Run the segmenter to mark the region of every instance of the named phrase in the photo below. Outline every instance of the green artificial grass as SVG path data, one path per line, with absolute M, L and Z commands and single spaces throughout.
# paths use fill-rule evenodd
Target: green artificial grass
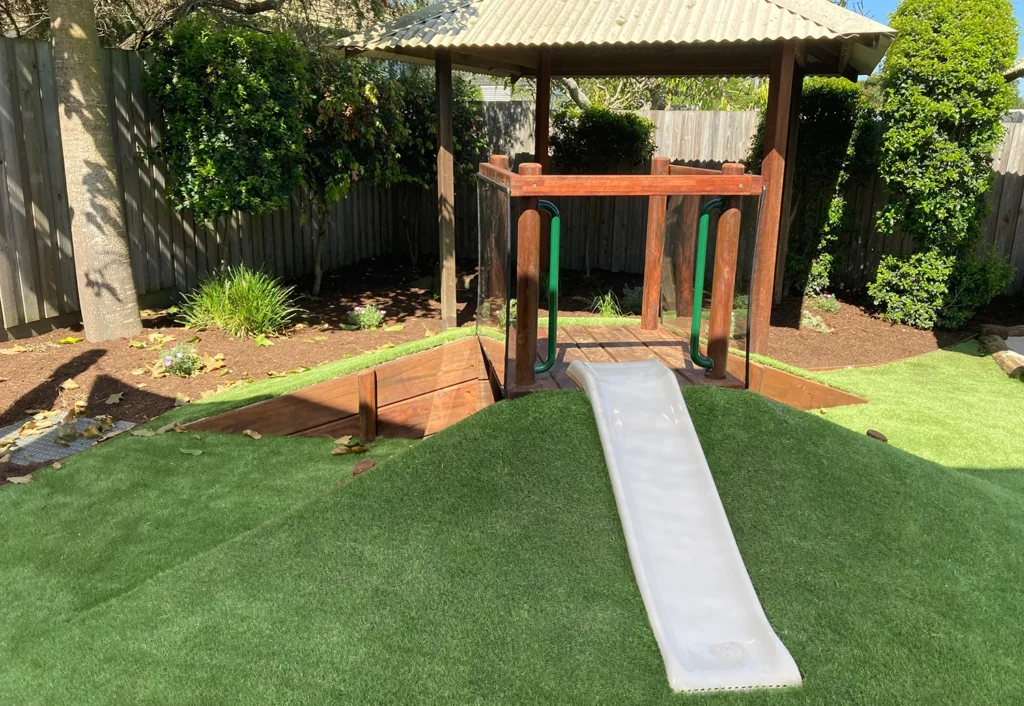
M 557 392 L 499 404 L 395 457 L 341 488 L 321 494 L 336 478 L 317 441 L 204 438 L 208 454 L 174 464 L 177 440 L 117 440 L 40 476 L 38 484 L 0 488 L 0 529 L 17 540 L 1 546 L 0 681 L 5 702 L 23 704 L 195 703 L 384 704 L 683 704 L 695 699 L 671 694 L 629 563 L 590 405 L 581 393 Z M 701 697 L 707 704 L 1010 704 L 1019 698 L 1024 636 L 1021 632 L 1024 497 L 844 429 L 817 415 L 800 413 L 744 392 L 691 387 L 685 396 L 752 579 L 769 618 L 806 676 L 803 688 Z
M 828 410 L 824 418 L 860 433 L 875 429 L 886 435 L 891 444 L 920 457 L 955 468 L 984 470 L 990 476 L 1001 475 L 1003 469 L 1024 470 L 1024 383 L 1007 377 L 989 357 L 981 355 L 976 341 L 968 341 L 949 349 L 879 367 L 849 369 L 814 375 L 821 381 L 853 392 L 869 399 L 869 404 Z M 1019 483 L 1024 473 L 1000 479 L 1012 485 Z

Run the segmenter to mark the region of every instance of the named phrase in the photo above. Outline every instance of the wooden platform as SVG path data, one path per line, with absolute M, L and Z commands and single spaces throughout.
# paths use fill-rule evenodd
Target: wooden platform
M 744 380 L 729 372 L 724 380 L 716 380 L 706 377 L 704 369 L 694 365 L 689 355 L 689 347 L 685 340 L 664 328 L 653 331 L 644 331 L 638 326 L 587 327 L 570 326 L 559 329 L 556 363 L 550 372 L 538 377 L 538 382 L 544 389 L 578 389 L 566 372 L 570 362 L 578 360 L 600 363 L 635 362 L 652 359 L 661 361 L 675 373 L 681 385 L 717 386 L 741 389 L 745 387 Z M 548 343 L 546 336 L 538 340 L 538 362 L 546 358 Z

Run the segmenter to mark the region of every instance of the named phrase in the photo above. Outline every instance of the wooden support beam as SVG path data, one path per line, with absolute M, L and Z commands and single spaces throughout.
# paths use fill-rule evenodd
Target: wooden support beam
M 441 269 L 441 300 L 442 330 L 457 327 L 455 248 L 455 208 L 452 103 L 452 59 L 450 51 L 438 49 L 435 67 L 438 128 L 438 152 L 437 157 L 438 201 Z
M 363 444 L 371 443 L 376 440 L 377 434 L 378 401 L 377 396 L 377 375 L 375 369 L 370 369 L 359 372 L 357 380 L 358 392 L 359 422 L 360 440 Z
M 655 330 L 660 326 L 661 313 L 662 268 L 664 249 L 664 238 L 667 202 L 667 196 L 663 195 L 649 196 L 648 221 L 646 244 L 641 327 L 645 330 Z M 669 159 L 656 156 L 652 161 L 651 175 L 666 175 L 669 170 Z
M 750 351 L 757 354 L 766 354 L 770 324 L 779 233 L 781 223 L 789 124 L 796 66 L 794 42 L 790 41 L 781 47 L 772 64 L 764 138 L 764 158 L 762 164 L 762 174 L 765 190 L 761 224 L 756 251 L 756 258 L 751 295 L 751 330 Z
M 696 246 L 701 204 L 701 196 L 686 196 L 682 198 L 681 225 L 676 244 L 675 261 L 676 291 L 676 311 L 679 318 L 689 317 L 692 312 L 694 292 L 694 274 Z
M 785 178 L 783 189 L 783 203 L 776 263 L 773 300 L 776 304 L 781 302 L 785 287 L 785 271 L 790 233 L 794 220 L 793 187 L 795 179 L 796 161 L 798 145 L 799 117 L 802 99 L 803 70 L 798 67 L 794 75 L 794 84 L 789 123 L 789 134 L 787 148 Z
M 540 233 L 541 221 L 537 197 L 525 197 L 520 200 L 518 226 L 516 339 L 515 343 L 516 361 L 514 387 L 517 393 L 533 386 L 536 382 L 534 369 L 536 354 L 539 296 L 540 246 Z M 526 163 L 519 166 L 519 175 L 529 177 L 539 177 L 543 171 L 540 164 Z
M 535 133 L 535 161 L 541 165 L 543 172 L 547 173 L 549 169 L 550 158 L 549 151 L 550 123 L 551 97 L 551 56 L 547 53 L 541 53 L 536 83 L 536 110 Z
M 512 196 L 561 197 L 584 196 L 601 196 L 704 195 L 708 196 L 757 195 L 761 194 L 762 178 L 755 175 L 732 176 L 726 175 L 663 175 L 659 176 L 643 175 L 566 175 L 544 176 L 539 175 L 533 178 L 513 177 L 511 181 Z
M 735 290 L 741 219 L 741 206 L 740 197 L 728 197 L 725 210 L 719 219 L 717 229 L 709 331 L 708 356 L 714 363 L 714 368 L 706 375 L 713 379 L 721 380 L 726 378 L 731 332 L 733 303 Z M 746 170 L 742 164 L 727 164 L 722 167 L 725 174 L 741 174 Z

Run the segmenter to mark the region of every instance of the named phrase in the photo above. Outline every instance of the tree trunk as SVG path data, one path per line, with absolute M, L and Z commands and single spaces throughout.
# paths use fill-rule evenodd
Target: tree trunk
M 87 340 L 97 342 L 135 335 L 141 328 L 140 312 L 133 278 L 112 134 L 109 117 L 105 82 L 101 71 L 100 52 L 93 3 L 79 0 L 49 0 L 57 95 L 67 183 L 67 198 L 70 211 L 75 264 L 82 318 Z
M 316 230 L 316 237 L 314 263 L 314 281 L 312 291 L 312 295 L 315 297 L 319 296 L 321 290 L 323 275 L 323 257 L 327 236 L 328 214 L 320 205 L 314 204 L 314 211 L 317 217 Z

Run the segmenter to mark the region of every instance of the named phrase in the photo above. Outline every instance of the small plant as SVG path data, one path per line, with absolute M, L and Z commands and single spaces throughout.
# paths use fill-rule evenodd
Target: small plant
M 167 351 L 161 351 L 160 355 L 159 364 L 167 374 L 173 375 L 184 378 L 188 378 L 199 372 L 203 364 L 202 358 L 198 355 L 193 344 L 180 344 Z
M 623 289 L 623 295 L 621 307 L 623 313 L 634 315 L 641 315 L 643 306 L 643 287 L 631 287 L 627 285 Z
M 834 330 L 828 326 L 821 317 L 806 310 L 801 311 L 801 318 L 800 327 L 809 329 L 818 333 L 829 334 Z
M 378 308 L 376 305 L 369 305 L 356 307 L 348 313 L 348 318 L 351 325 L 361 330 L 365 330 L 370 331 L 379 329 L 384 323 L 386 311 Z
M 603 317 L 608 318 L 617 317 L 622 315 L 622 309 L 617 299 L 613 293 L 609 290 L 605 295 L 597 297 L 592 301 L 591 311 Z
M 822 295 L 813 296 L 808 299 L 809 305 L 820 311 L 831 314 L 839 313 L 841 309 L 841 305 L 837 298 L 831 294 L 820 294 Z
M 222 268 L 201 283 L 198 289 L 185 295 L 178 321 L 188 328 L 203 329 L 215 326 L 235 336 L 242 337 L 274 335 L 283 332 L 301 311 L 292 304 L 293 288 L 284 286 L 276 279 L 265 272 L 241 265 Z
M 514 298 L 508 301 L 508 320 L 510 326 L 515 326 L 517 317 L 517 299 Z M 497 314 L 498 323 L 500 328 L 505 328 L 506 324 L 506 311 L 505 307 L 499 307 Z

